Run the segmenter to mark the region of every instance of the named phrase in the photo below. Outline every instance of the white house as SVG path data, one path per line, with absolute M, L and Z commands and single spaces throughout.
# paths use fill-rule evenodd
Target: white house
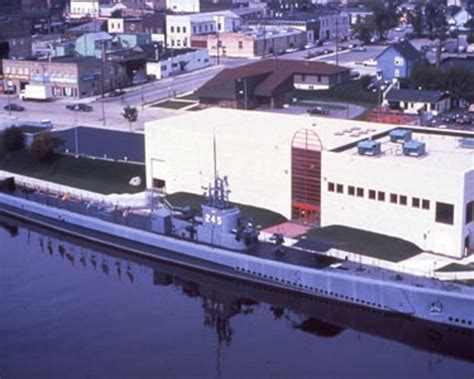
M 100 2 L 99 0 L 70 0 L 70 17 L 75 18 L 90 17 L 94 18 L 99 16 Z
M 191 35 L 206 34 L 220 32 L 232 32 L 237 29 L 241 22 L 241 18 L 231 11 L 223 11 L 221 12 L 214 12 L 195 14 L 171 15 L 166 15 L 166 36 L 167 46 L 171 48 L 187 48 L 191 46 Z
M 472 17 L 470 13 L 464 8 L 461 8 L 456 12 L 447 17 L 447 22 L 451 29 L 461 30 L 466 30 L 468 29 L 464 26 Z
M 199 13 L 200 11 L 200 1 L 198 0 L 166 0 L 166 5 L 167 9 L 177 13 L 180 12 L 184 12 Z
M 151 61 L 146 63 L 146 73 L 153 76 L 157 79 L 165 78 L 183 73 L 200 69 L 210 65 L 210 61 L 208 51 L 207 49 L 176 49 L 171 51 L 168 50 L 165 54 L 160 57 L 159 61 Z
M 228 176 L 232 191 L 230 200 L 273 210 L 293 219 L 304 222 L 319 222 L 322 226 L 343 225 L 401 238 L 413 242 L 423 249 L 458 257 L 466 255 L 474 246 L 474 149 L 465 147 L 474 146 L 474 133 L 470 139 L 465 133 L 414 127 L 405 128 L 409 135 L 402 130 L 402 139 L 392 140 L 391 131 L 400 134 L 399 126 L 322 118 L 214 108 L 147 123 L 145 129 L 147 187 L 159 187 L 169 193 L 181 191 L 201 194 L 202 188 L 211 181 L 213 174 L 213 138 L 217 143 L 217 163 L 219 174 Z M 363 141 L 368 145 L 377 147 L 366 155 L 365 150 L 360 154 L 358 144 Z
M 449 96 L 446 92 L 440 91 L 419 90 L 409 89 L 398 89 L 392 88 L 384 94 L 383 104 L 393 109 L 397 109 L 403 111 L 403 113 L 416 115 L 422 112 L 431 112 L 434 116 L 450 110 L 451 101 Z

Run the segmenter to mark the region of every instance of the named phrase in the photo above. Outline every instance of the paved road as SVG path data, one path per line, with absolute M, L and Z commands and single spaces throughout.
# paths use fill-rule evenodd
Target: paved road
M 245 59 L 225 59 L 221 65 L 216 65 L 197 71 L 146 84 L 140 87 L 126 90 L 126 94 L 119 98 L 97 98 L 81 99 L 80 102 L 87 103 L 93 106 L 93 112 L 75 112 L 65 109 L 66 105 L 78 101 L 60 100 L 49 102 L 20 101 L 17 96 L 0 95 L 0 126 L 8 126 L 12 124 L 19 124 L 25 121 L 38 121 L 42 119 L 48 119 L 52 121 L 56 128 L 65 128 L 78 125 L 83 125 L 128 130 L 130 127 L 127 121 L 121 116 L 124 106 L 129 105 L 138 107 L 139 113 L 138 121 L 131 126 L 133 130 L 142 131 L 145 122 L 176 115 L 175 111 L 143 105 L 195 90 L 226 67 L 235 67 L 250 62 Z M 10 114 L 2 109 L 9 101 L 23 105 L 27 109 L 23 112 L 14 112 Z

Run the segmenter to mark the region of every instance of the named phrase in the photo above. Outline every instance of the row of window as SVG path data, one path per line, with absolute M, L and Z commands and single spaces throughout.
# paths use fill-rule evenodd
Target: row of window
M 76 76 L 75 71 L 70 71 L 53 69 L 50 71 L 46 68 L 41 68 L 37 67 L 32 70 L 32 74 L 47 76 L 58 77 L 68 77 L 75 78 Z M 6 66 L 3 71 L 7 74 L 29 75 L 30 71 L 29 67 L 24 67 Z
M 370 200 L 375 200 L 383 202 L 387 201 L 393 204 L 398 204 L 404 206 L 409 206 L 408 196 L 394 193 L 390 193 L 386 194 L 386 192 L 372 189 L 367 190 L 363 188 L 348 185 L 346 190 L 348 195 L 356 197 L 363 198 L 367 195 Z M 436 222 L 452 225 L 454 222 L 454 205 L 440 202 L 436 202 L 435 217 Z M 431 206 L 429 200 L 416 197 L 411 197 L 410 205 L 414 208 L 420 208 L 425 210 L 429 210 Z M 343 184 L 328 182 L 328 191 L 343 194 L 345 193 L 345 187 Z M 470 215 L 466 214 L 466 218 L 472 221 L 473 217 L 474 205 L 472 205 Z
M 398 204 L 406 206 L 408 205 L 408 198 L 406 195 L 402 195 L 394 193 L 389 193 L 387 197 L 385 191 L 377 191 L 372 189 L 368 189 L 367 194 L 368 198 L 372 200 L 384 201 L 388 200 L 391 204 Z M 415 197 L 411 197 L 411 206 L 415 208 L 421 208 L 426 210 L 430 210 L 430 201 L 426 199 L 422 199 Z M 361 197 L 361 198 L 365 197 L 366 191 L 364 188 L 347 185 L 347 195 L 352 196 Z M 344 185 L 330 182 L 328 184 L 328 191 L 331 192 L 344 193 Z
M 181 33 L 181 29 L 183 34 L 187 32 L 187 30 L 186 26 L 181 26 L 183 27 L 178 26 L 175 28 L 174 26 L 170 26 L 170 32 L 173 33 L 175 32 L 175 29 L 177 33 Z M 206 32 L 207 30 L 207 25 L 206 27 Z
M 187 38 L 184 38 L 182 41 L 182 46 L 185 47 L 187 46 Z M 181 40 L 177 39 L 176 42 L 176 46 L 180 47 L 181 45 Z M 175 40 L 173 39 L 171 39 L 171 46 L 174 47 L 175 45 Z

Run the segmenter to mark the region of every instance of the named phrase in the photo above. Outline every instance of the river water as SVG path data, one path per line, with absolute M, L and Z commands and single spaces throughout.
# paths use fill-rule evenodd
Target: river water
M 228 279 L 150 260 L 133 258 L 123 252 L 69 237 L 1 216 L 0 224 L 0 378 L 234 378 L 424 378 L 474 378 L 474 334 L 463 331 L 366 310 Z

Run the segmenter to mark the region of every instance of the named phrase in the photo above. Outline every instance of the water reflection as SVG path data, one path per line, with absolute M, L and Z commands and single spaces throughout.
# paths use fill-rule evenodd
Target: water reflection
M 205 327 L 214 330 L 217 342 L 218 356 L 222 347 L 231 345 L 236 332 L 232 326 L 232 319 L 236 316 L 252 315 L 260 305 L 264 304 L 275 320 L 282 320 L 291 328 L 300 332 L 313 335 L 317 338 L 333 338 L 342 334 L 349 329 L 405 344 L 414 348 L 474 362 L 474 332 L 388 314 L 375 310 L 278 289 L 234 279 L 226 278 L 179 266 L 139 257 L 130 256 L 124 252 L 58 233 L 29 224 L 25 224 L 4 216 L 0 216 L 0 226 L 8 232 L 12 238 L 17 237 L 19 229 L 25 228 L 32 251 L 39 251 L 72 267 L 83 270 L 95 270 L 111 280 L 124 281 L 133 286 L 139 277 L 146 277 L 145 273 L 152 273 L 153 286 L 172 286 L 184 296 L 199 299 L 202 305 Z

